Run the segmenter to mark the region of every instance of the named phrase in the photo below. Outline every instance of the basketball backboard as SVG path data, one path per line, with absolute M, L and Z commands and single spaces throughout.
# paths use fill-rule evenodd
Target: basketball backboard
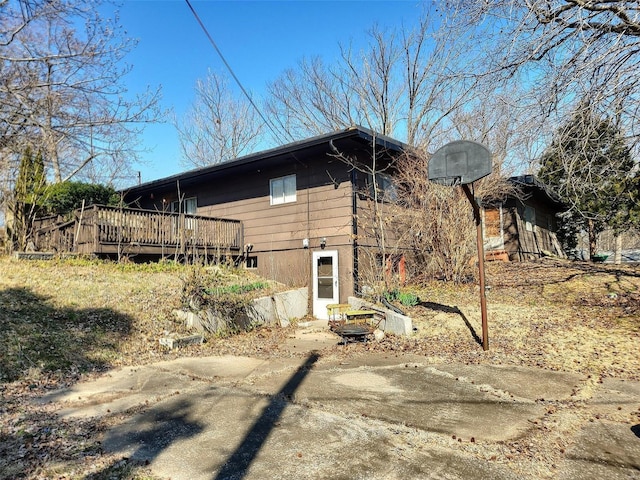
M 448 143 L 436 151 L 429 161 L 428 168 L 428 179 L 437 183 L 448 186 L 469 184 L 490 174 L 492 170 L 491 154 L 484 145 L 471 141 L 461 140 Z

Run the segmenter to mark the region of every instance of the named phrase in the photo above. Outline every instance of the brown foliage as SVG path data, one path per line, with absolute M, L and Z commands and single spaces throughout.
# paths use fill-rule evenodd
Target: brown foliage
M 403 199 L 403 206 L 395 220 L 403 225 L 404 237 L 414 250 L 420 270 L 413 272 L 416 276 L 424 278 L 437 278 L 458 282 L 463 281 L 475 275 L 475 264 L 477 260 L 476 233 L 472 206 L 460 187 L 440 186 L 428 180 L 427 171 L 429 156 L 424 153 L 417 152 L 400 157 L 397 165 L 398 175 L 399 197 Z M 508 181 L 496 172 L 470 185 L 475 197 L 481 202 L 498 200 L 514 192 Z

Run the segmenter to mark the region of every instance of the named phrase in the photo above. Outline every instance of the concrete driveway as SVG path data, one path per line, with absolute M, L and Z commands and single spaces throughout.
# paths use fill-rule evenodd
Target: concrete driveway
M 612 379 L 600 384 L 577 375 L 521 367 L 428 364 L 421 358 L 370 355 L 341 361 L 310 349 L 306 357 L 265 360 L 243 357 L 184 358 L 142 367 L 128 367 L 113 371 L 100 378 L 41 398 L 59 405 L 59 414 L 66 417 L 112 416 L 125 411 L 125 420 L 104 434 L 103 446 L 106 450 L 149 463 L 154 473 L 163 478 L 197 480 L 206 479 L 470 479 L 567 478 L 621 479 L 640 478 L 640 426 L 627 419 L 640 407 L 640 383 Z M 549 448 L 548 440 L 558 442 L 558 448 Z M 322 345 L 310 340 L 303 348 Z

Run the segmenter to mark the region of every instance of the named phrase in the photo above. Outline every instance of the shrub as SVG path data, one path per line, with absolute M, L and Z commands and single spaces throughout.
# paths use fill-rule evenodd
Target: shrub
M 199 314 L 202 326 L 208 332 L 223 336 L 253 329 L 256 325 L 249 314 L 254 299 L 260 291 L 269 290 L 271 286 L 270 282 L 260 281 L 253 281 L 235 273 L 232 268 L 218 268 L 208 271 L 202 267 L 193 267 L 183 280 L 182 299 L 183 307 Z
M 398 296 L 398 300 L 402 305 L 407 306 L 415 306 L 419 303 L 419 299 L 417 295 L 415 293 L 411 292 L 401 292 Z
M 115 205 L 119 204 L 119 197 L 116 191 L 111 187 L 102 185 L 68 181 L 52 185 L 48 187 L 41 205 L 47 214 L 60 215 L 66 215 L 74 210 L 82 207 L 83 199 L 86 206 L 94 204 Z
M 402 292 L 398 289 L 394 289 L 384 293 L 385 299 L 390 302 L 398 302 L 405 306 L 416 306 L 419 302 L 419 298 L 415 293 L 411 292 Z

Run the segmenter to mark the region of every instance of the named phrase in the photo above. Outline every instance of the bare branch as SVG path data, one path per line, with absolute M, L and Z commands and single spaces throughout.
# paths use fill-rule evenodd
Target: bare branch
M 180 122 L 175 122 L 185 160 L 188 165 L 200 167 L 232 160 L 243 154 L 249 153 L 258 145 L 263 129 L 255 110 L 252 105 L 241 97 L 234 97 L 225 78 L 210 71 L 205 80 L 198 80 L 195 88 L 196 99 L 191 108 Z
M 162 113 L 158 110 L 159 90 L 150 90 L 135 97 L 128 91 L 122 80 L 131 68 L 123 63 L 125 56 L 136 44 L 125 37 L 115 22 L 99 17 L 95 2 L 87 3 L 74 1 L 56 2 L 30 0 L 17 2 L 24 9 L 0 20 L 0 40 L 0 131 L 3 135 L 1 147 L 4 159 L 20 154 L 28 144 L 42 151 L 49 176 L 57 182 L 74 177 L 85 177 L 88 172 L 93 176 L 101 170 L 103 183 L 108 183 L 127 170 L 137 158 L 136 138 L 145 123 L 156 121 Z M 2 173 L 8 172 L 3 165 Z

